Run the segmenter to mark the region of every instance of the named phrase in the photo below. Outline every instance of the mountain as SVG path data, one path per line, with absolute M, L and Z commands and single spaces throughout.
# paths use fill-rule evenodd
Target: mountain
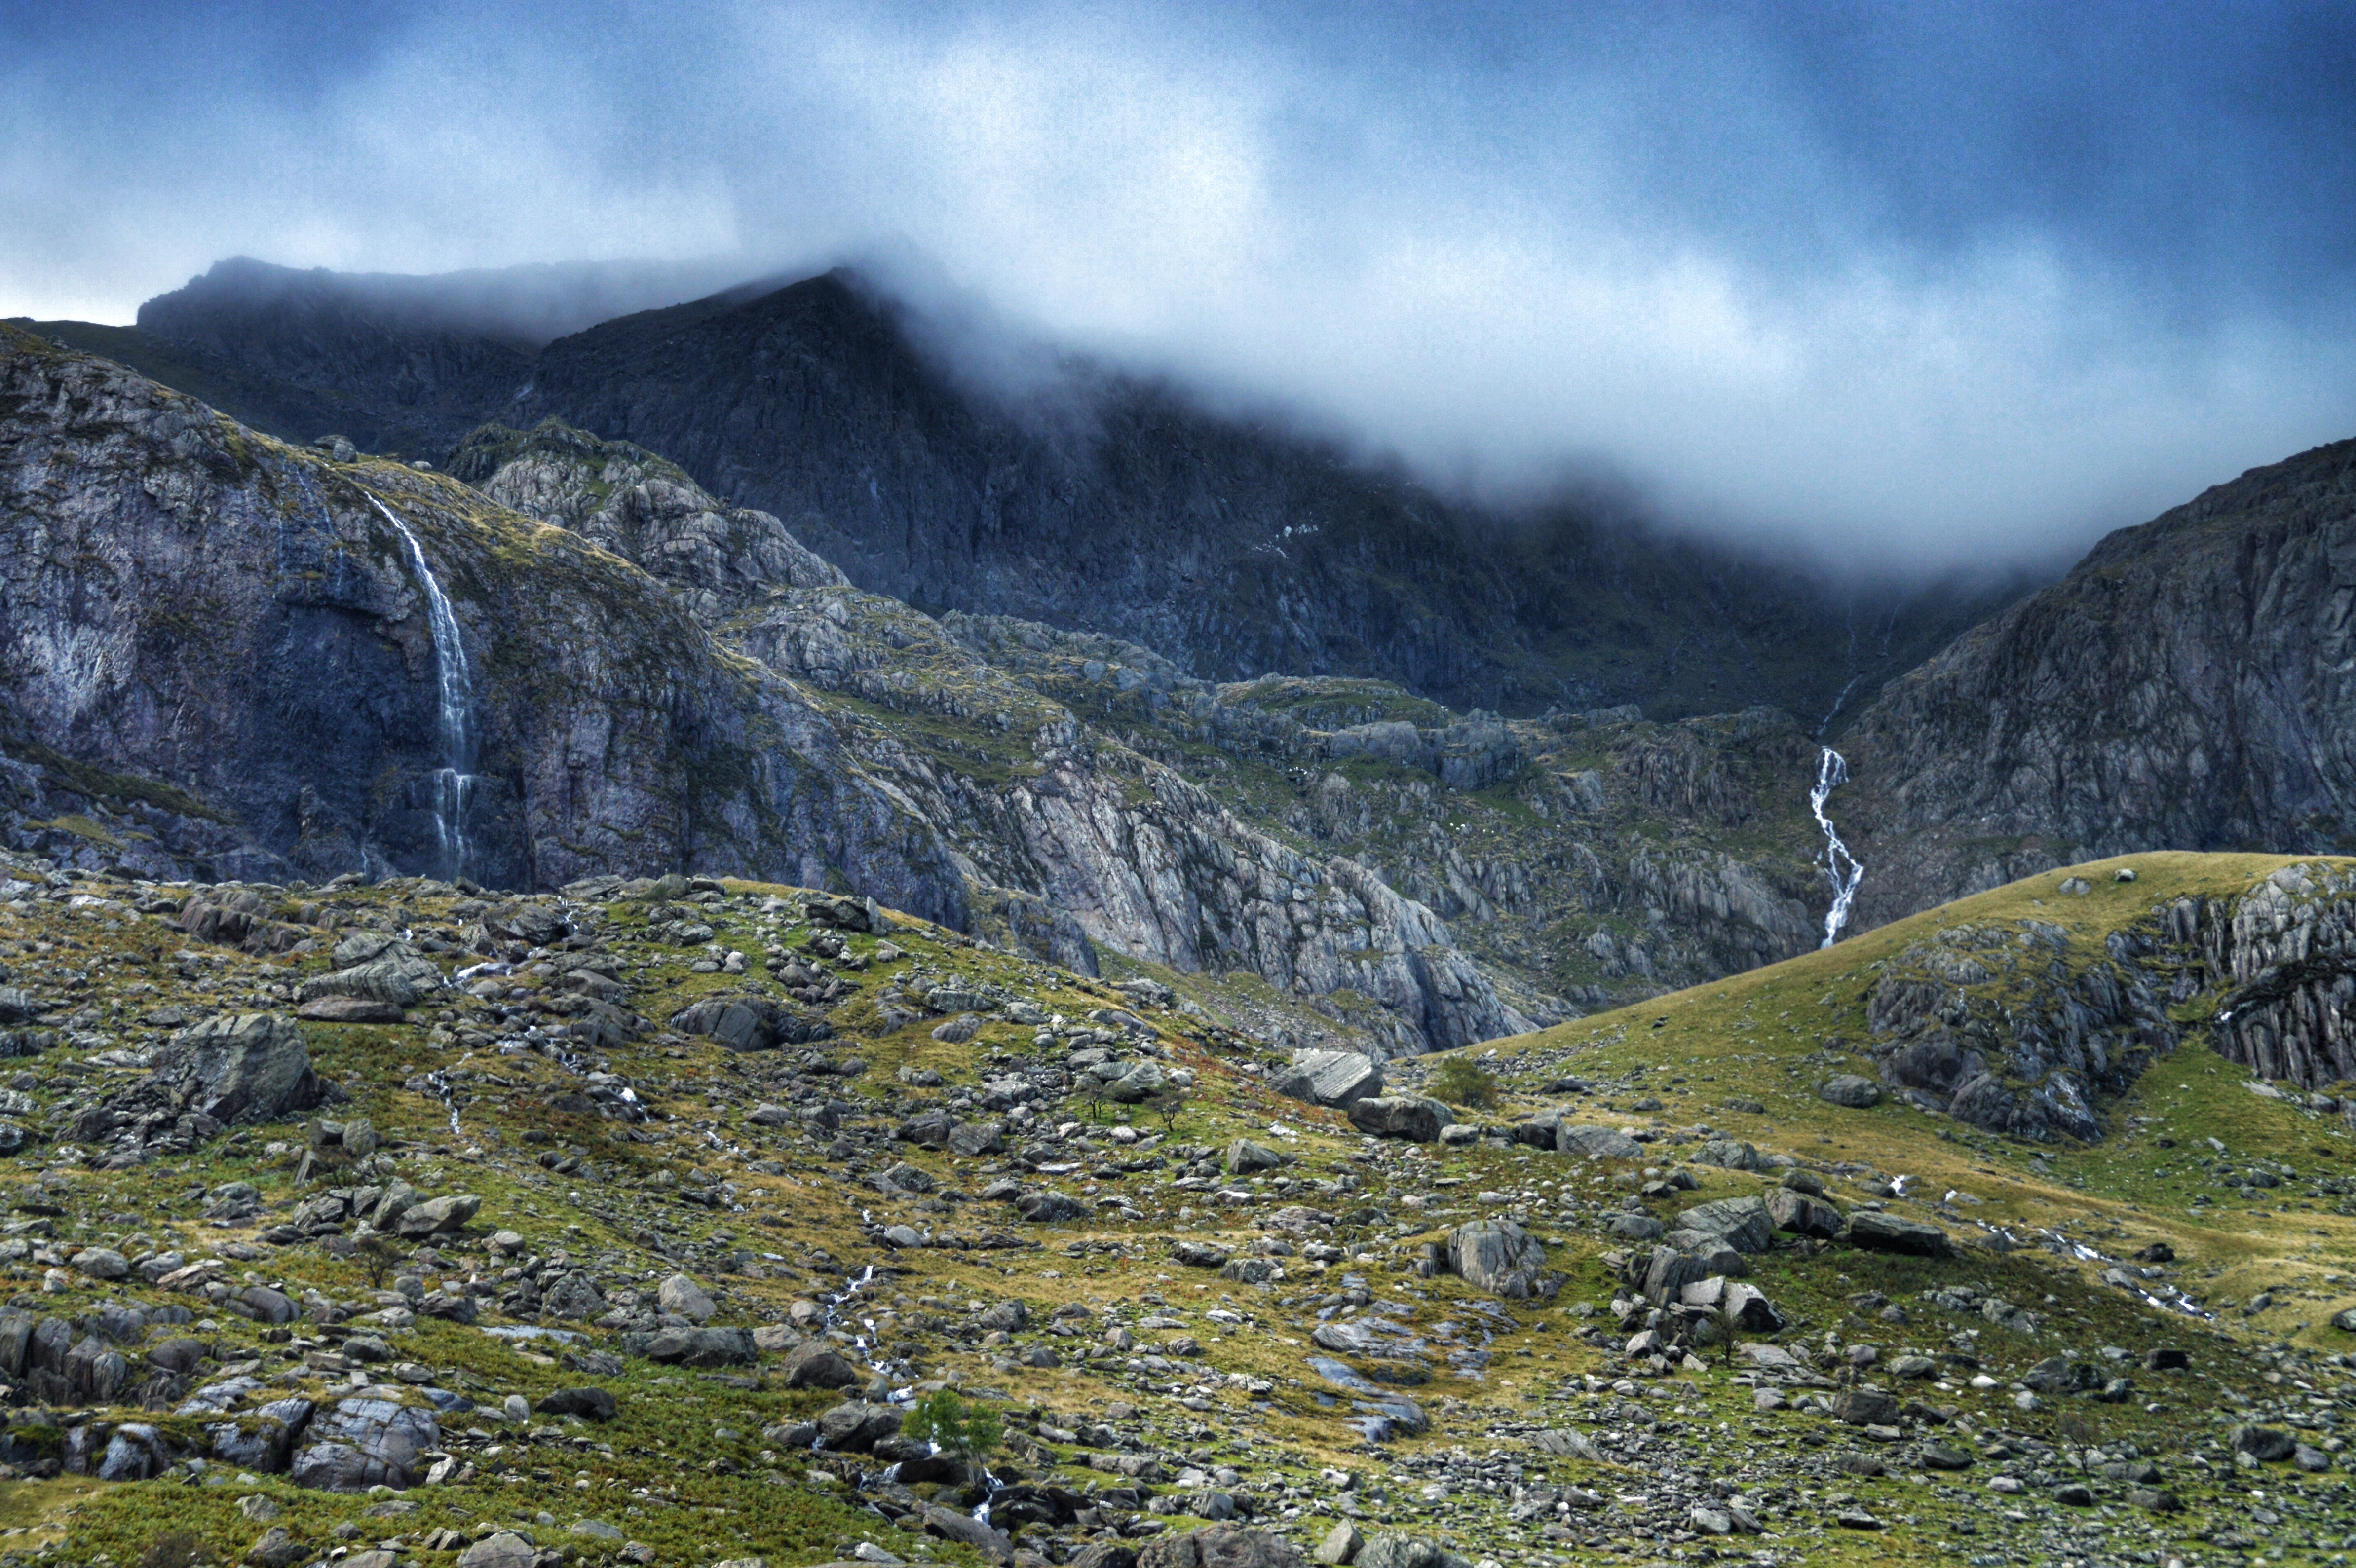
M 1844 742 L 1859 791 L 1847 813 L 1870 870 L 1859 894 L 1859 915 L 1870 924 L 2070 860 L 2154 848 L 2336 852 L 2356 843 L 2356 639 L 2348 613 L 2356 588 L 2356 442 L 2341 442 L 2247 473 L 2146 524 L 2111 534 L 2064 578 L 1992 618 L 1878 695 Z
M 1144 645 L 1199 678 L 1236 681 L 1271 673 L 1382 678 L 1451 706 L 1526 715 L 1637 703 L 1656 720 L 1773 706 L 1815 723 L 1841 720 L 1870 693 L 2019 592 L 2017 581 L 1951 581 L 1919 588 L 1831 587 L 1795 569 L 1567 505 L 1512 515 L 1446 499 L 1402 475 L 1280 424 L 1210 414 L 1175 388 L 1068 360 L 1027 392 L 993 391 L 938 351 L 923 318 L 839 272 L 779 286 L 750 284 L 539 340 L 564 314 L 521 316 L 529 280 L 389 279 L 296 272 L 239 261 L 146 304 L 134 331 L 39 323 L 39 332 L 132 365 L 297 444 L 336 432 L 369 449 L 440 461 L 481 421 L 527 428 L 545 417 L 663 453 L 713 494 L 776 516 L 861 587 L 932 612 L 1006 614 Z

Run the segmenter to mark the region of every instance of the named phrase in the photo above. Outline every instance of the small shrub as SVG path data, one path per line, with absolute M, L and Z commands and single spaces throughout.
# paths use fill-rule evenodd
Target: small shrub
M 968 1406 L 952 1390 L 940 1389 L 916 1403 L 903 1420 L 904 1434 L 931 1443 L 968 1463 L 976 1463 L 999 1446 L 1003 1432 L 998 1413 L 983 1405 Z
M 1443 1059 L 1431 1080 L 1431 1090 L 1436 1097 L 1452 1105 L 1484 1109 L 1494 1107 L 1498 1102 L 1498 1084 L 1495 1076 L 1470 1059 L 1461 1056 L 1450 1056 Z
M 208 1556 L 201 1540 L 193 1532 L 183 1530 L 170 1531 L 155 1538 L 151 1541 L 139 1560 L 139 1568 L 189 1568 Z

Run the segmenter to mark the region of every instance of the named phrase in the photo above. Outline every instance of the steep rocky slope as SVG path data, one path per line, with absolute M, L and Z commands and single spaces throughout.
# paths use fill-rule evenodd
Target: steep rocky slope
M 12 334 L 5 346 L 0 520 L 10 542 L 0 616 L 7 722 L 20 746 L 111 774 L 167 780 L 196 806 L 177 815 L 233 829 L 240 865 L 308 876 L 420 866 L 502 887 L 542 888 L 593 872 L 753 872 L 828 883 L 1092 966 L 1089 939 L 1182 967 L 1244 968 L 1287 990 L 1347 997 L 1376 1051 L 1457 1045 L 1527 1027 L 1435 916 L 1345 859 L 1309 858 L 1256 833 L 1168 770 L 1087 734 L 1067 712 L 958 652 L 944 674 L 1020 766 L 976 771 L 877 704 L 814 695 L 850 683 L 845 627 L 873 630 L 897 662 L 884 687 L 910 686 L 936 627 L 904 606 L 856 593 L 767 517 L 725 508 L 642 453 L 629 474 L 547 440 L 497 466 L 486 484 L 579 524 L 664 577 L 436 474 L 280 445 L 118 369 Z M 13 815 L 45 845 L 62 833 L 91 862 L 177 871 L 188 863 L 154 831 L 59 808 L 123 793 L 29 774 Z M 766 583 L 759 607 L 704 626 Z
M 0 1193 L 18 1218 L 0 1243 L 0 1446 L 14 1562 L 489 1567 L 895 1561 L 1030 1568 L 1300 1568 L 1312 1549 L 1353 1568 L 1602 1559 L 2158 1561 L 2330 1553 L 2356 1525 L 2346 1484 L 2356 1146 L 2335 1103 L 2253 1080 L 2208 1049 L 2222 976 L 2169 1008 L 2183 1035 L 2097 1101 L 2101 1144 L 2019 1143 L 1901 1100 L 1823 1093 L 1854 1061 L 1822 1040 L 1906 955 L 1965 933 L 2056 931 L 2077 965 L 2192 904 L 2230 913 L 2232 956 L 2340 918 L 2356 891 L 2346 861 L 2158 856 L 2076 896 L 2046 876 L 1768 969 L 1500 1046 L 1432 1073 L 1493 1106 L 1422 1098 L 1426 1058 L 1346 1114 L 1288 1099 L 1233 982 L 1166 971 L 1111 985 L 818 892 L 733 881 L 589 880 L 558 896 L 475 898 L 444 882 L 179 886 L 72 873 L 0 853 L 0 997 L 17 1067 L 0 1114 Z M 973 1457 L 904 1429 L 943 1400 Z
M 2147 524 L 2109 536 L 2062 582 L 2023 600 L 1885 689 L 1845 741 L 1861 798 L 1852 810 L 1872 872 L 1860 894 L 1863 918 L 1879 922 L 2048 866 L 2098 855 L 2158 848 L 2329 850 L 2346 847 L 2356 783 L 2356 701 L 2348 608 L 2356 586 L 2356 443 L 2339 443 L 2243 475 Z
M 47 323 L 43 329 L 198 393 L 249 423 L 301 443 L 336 431 L 371 449 L 436 460 L 479 421 L 533 423 L 544 414 L 664 453 L 719 496 L 773 514 L 862 587 L 933 611 L 1004 613 L 1143 643 L 1205 679 L 1323 674 L 1384 677 L 1445 702 L 1525 713 L 1633 702 L 1665 719 L 1769 704 L 1816 721 L 1839 715 L 2016 592 L 2019 585 L 1948 583 L 1928 591 L 1836 590 L 1775 563 L 1645 532 L 1590 507 L 1513 517 L 1456 503 L 1285 425 L 1211 415 L 1177 390 L 1067 362 L 1050 377 L 1053 393 L 996 394 L 923 349 L 927 323 L 839 274 L 737 290 L 605 323 L 549 344 L 481 306 L 479 280 L 338 278 L 237 261 L 147 304 L 135 331 Z

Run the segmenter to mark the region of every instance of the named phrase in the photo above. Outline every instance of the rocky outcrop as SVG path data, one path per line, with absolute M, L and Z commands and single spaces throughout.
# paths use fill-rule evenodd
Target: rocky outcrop
M 2344 608 L 2356 581 L 2356 442 L 2341 442 L 2244 475 L 2148 523 L 2108 536 L 2061 582 L 2019 602 L 1885 689 L 1843 742 L 1858 793 L 1842 815 L 1869 871 L 1859 894 L 1860 923 L 1876 923 L 2060 864 L 2157 848 L 2315 852 L 2346 847 L 2345 823 L 2356 819 L 2356 631 Z

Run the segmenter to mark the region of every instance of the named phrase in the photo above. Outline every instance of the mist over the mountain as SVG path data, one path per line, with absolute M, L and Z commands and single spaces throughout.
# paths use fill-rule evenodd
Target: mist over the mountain
M 661 15 L 452 4 L 424 8 L 237 8 L 199 17 L 146 6 L 0 19 L 0 195 L 45 219 L 0 235 L 0 314 L 115 319 L 229 254 L 363 272 L 421 272 L 640 257 L 626 288 L 559 266 L 538 292 L 508 274 L 480 303 L 529 340 L 608 308 L 669 304 L 734 278 L 796 276 L 848 260 L 935 320 L 969 376 L 1037 379 L 1042 345 L 1175 380 L 1225 410 L 1272 413 L 1493 504 L 1606 487 L 1655 517 L 1843 568 L 1912 572 L 1997 559 L 2049 563 L 2208 483 L 2346 432 L 2356 411 L 2350 299 L 2348 22 L 2294 9 L 2155 17 L 2147 7 L 1762 11 L 1747 8 L 1158 8 L 709 6 Z

